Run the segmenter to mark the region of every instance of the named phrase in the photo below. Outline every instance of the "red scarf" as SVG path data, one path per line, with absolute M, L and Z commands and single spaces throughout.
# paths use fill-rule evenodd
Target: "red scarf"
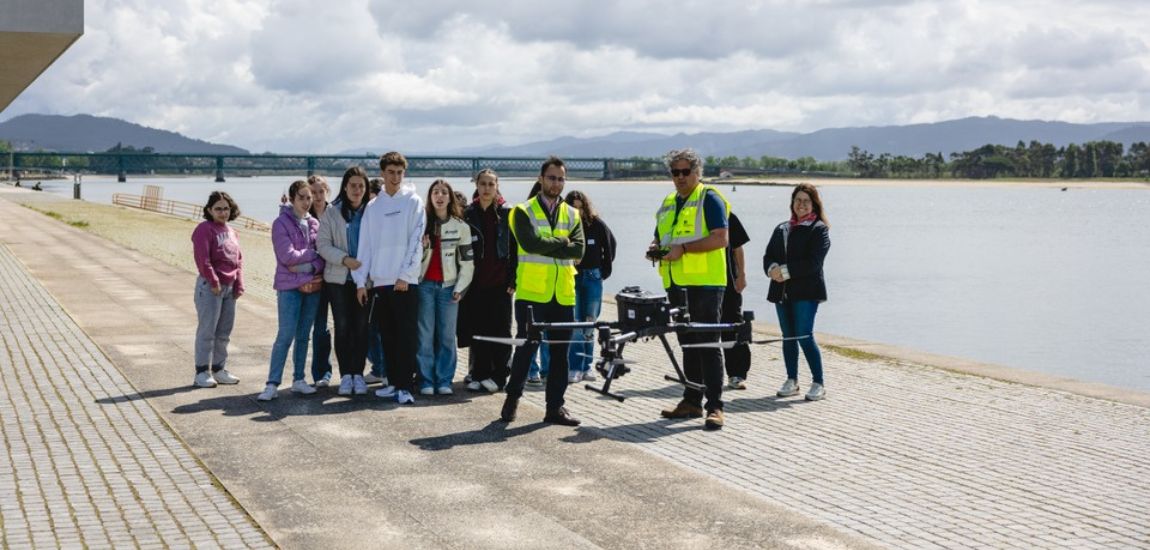
M 811 213 L 801 218 L 797 218 L 792 212 L 792 216 L 789 222 L 791 228 L 808 222 L 812 222 L 817 221 L 818 217 L 813 211 Z

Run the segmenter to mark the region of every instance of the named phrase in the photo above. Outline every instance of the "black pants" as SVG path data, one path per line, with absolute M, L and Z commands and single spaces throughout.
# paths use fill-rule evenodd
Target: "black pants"
M 419 295 L 415 285 L 410 285 L 408 291 L 398 292 L 390 285 L 373 288 L 371 293 L 370 312 L 381 336 L 387 367 L 388 382 L 400 390 L 412 391 L 417 373 Z
M 335 351 L 341 375 L 362 375 L 364 371 L 368 339 L 369 322 L 367 313 L 369 309 L 359 303 L 356 297 L 356 286 L 354 282 L 348 282 L 342 285 L 325 283 L 325 292 L 331 305 L 331 311 L 335 327 L 334 342 Z
M 747 378 L 751 361 L 751 355 L 749 344 L 744 343 L 723 351 L 725 369 L 728 377 Z M 735 323 L 742 322 L 742 294 L 729 287 L 724 291 L 720 322 L 727 323 Z M 721 340 L 726 341 L 737 341 L 736 331 L 728 331 L 721 334 Z
M 724 378 L 723 356 L 719 348 L 691 348 L 683 350 L 683 367 L 684 373 L 689 381 L 705 384 L 706 388 L 706 410 L 723 409 L 722 394 Z M 705 323 L 719 323 L 724 292 L 722 288 L 672 286 L 668 291 L 672 306 L 682 306 L 684 298 L 682 288 L 686 288 L 686 305 L 692 322 Z M 679 332 L 678 337 L 680 345 L 691 343 L 719 342 L 719 333 L 695 333 Z M 697 406 L 702 406 L 704 394 L 691 388 L 684 388 L 683 400 Z
M 546 407 L 551 410 L 564 406 L 565 402 L 564 396 L 568 383 L 568 343 L 572 335 L 572 330 L 551 330 L 544 335 L 549 342 L 551 357 L 550 367 L 546 385 Z M 528 308 L 533 308 L 535 321 L 558 322 L 574 322 L 574 306 L 561 305 L 554 300 L 544 304 L 515 299 L 515 317 L 517 325 L 516 337 L 523 338 L 527 336 Z M 510 378 L 505 389 L 508 396 L 517 398 L 522 395 L 532 358 L 539 347 L 539 343 L 528 343 L 516 348 L 514 353 Z
M 503 287 L 484 289 L 472 287 L 468 291 L 465 304 L 462 309 L 467 317 L 466 321 L 471 328 L 471 336 L 511 337 L 512 298 Z M 469 357 L 471 368 L 472 380 L 481 381 L 490 378 L 500 386 L 505 386 L 508 377 L 512 346 L 492 342 L 472 339 L 470 343 L 471 350 Z
M 332 348 L 332 340 L 328 325 L 329 300 L 326 291 L 321 291 L 319 303 L 312 331 L 312 371 L 313 381 L 317 381 L 332 371 L 330 356 Z M 325 288 L 329 283 L 322 283 Z

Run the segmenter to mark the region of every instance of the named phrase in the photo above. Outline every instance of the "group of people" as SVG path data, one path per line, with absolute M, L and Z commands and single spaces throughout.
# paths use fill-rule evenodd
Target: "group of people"
M 458 348 L 470 347 L 466 389 L 492 393 L 506 391 L 500 419 L 514 422 L 525 385 L 538 376 L 530 371 L 540 343 L 527 335 L 529 322 L 596 321 L 601 308 L 602 281 L 611 275 L 616 240 L 583 191 L 563 192 L 568 177 L 565 161 L 553 156 L 542 163 L 536 185 L 526 202 L 511 207 L 499 191 L 499 176 L 489 168 L 476 173 L 471 201 L 441 178 L 430 184 L 425 201 L 404 178 L 408 164 L 402 154 L 391 151 L 380 158 L 381 182 L 356 165 L 344 173 L 337 196 L 327 204 L 328 185 L 321 176 L 293 182 L 272 229 L 279 324 L 261 402 L 276 398 L 290 348 L 293 353 L 292 393 L 311 394 L 332 382 L 327 315 L 330 306 L 341 395 L 365 395 L 371 382 L 382 383 L 375 396 L 395 398 L 399 404 L 414 404 L 414 395 L 452 395 Z M 656 211 L 654 237 L 645 255 L 656 264 L 673 305 L 686 308 L 693 322 L 739 322 L 746 274 L 742 247 L 750 240 L 727 200 L 716 188 L 701 182 L 703 162 L 692 149 L 671 151 L 665 159 L 675 186 Z M 805 399 L 818 400 L 825 396 L 819 350 L 813 336 L 814 316 L 827 293 L 822 265 L 830 245 L 827 219 L 816 187 L 800 183 L 791 194 L 790 218 L 773 230 L 763 261 L 782 332 L 787 379 L 776 395 L 784 398 L 798 394 L 798 349 L 803 349 L 813 380 Z M 196 387 L 239 383 L 226 367 L 228 341 L 234 324 L 236 300 L 244 294 L 241 248 L 230 222 L 240 211 L 227 192 L 212 192 L 192 238 L 197 271 L 195 302 L 199 319 L 195 343 Z M 726 348 L 684 347 L 683 362 L 685 377 L 706 387 L 704 392 L 687 386 L 679 403 L 661 413 L 666 418 L 703 418 L 706 429 L 722 429 L 724 374 L 729 388 L 745 389 L 751 354 L 744 342 Z M 568 383 L 592 378 L 593 331 L 548 330 L 546 334 L 546 422 L 570 426 L 581 423 L 567 410 L 564 396 Z M 680 344 L 715 342 L 733 337 L 714 333 L 682 333 Z M 314 386 L 304 379 L 310 338 L 312 345 Z M 513 318 L 521 345 L 507 346 Z M 369 356 L 374 366 L 364 373 Z

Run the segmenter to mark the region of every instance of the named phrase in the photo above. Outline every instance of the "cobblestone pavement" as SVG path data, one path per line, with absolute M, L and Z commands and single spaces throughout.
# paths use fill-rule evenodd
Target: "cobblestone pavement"
M 132 387 L 56 302 L 13 256 L 7 247 L 0 243 L 0 403 L 0 548 L 66 548 L 273 547 L 245 512 L 231 500 L 147 402 L 121 397 Z
M 726 428 L 718 433 L 703 432 L 700 420 L 676 421 L 657 420 L 659 410 L 676 402 L 682 388 L 662 378 L 674 372 L 658 340 L 627 348 L 625 357 L 638 360 L 632 372 L 617 380 L 612 388 L 628 398 L 622 404 L 583 389 L 568 389 L 568 409 L 605 436 L 625 441 L 807 515 L 894 548 L 1150 548 L 1150 409 L 913 365 L 856 360 L 823 350 L 828 392 L 824 402 L 806 402 L 803 397 L 777 398 L 774 394 L 785 378 L 779 347 L 756 345 L 748 390 L 725 390 Z M 527 392 L 531 401 L 543 407 L 543 391 Z M 810 375 L 801 361 L 800 379 L 805 387 Z

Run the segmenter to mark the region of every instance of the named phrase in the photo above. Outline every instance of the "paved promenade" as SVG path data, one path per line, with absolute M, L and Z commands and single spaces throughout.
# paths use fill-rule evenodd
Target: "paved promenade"
M 20 262 L 3 263 L 5 282 L 22 277 L 40 288 L 49 310 L 57 299 L 84 332 L 55 330 L 68 345 L 94 340 L 128 378 L 104 399 L 146 413 L 156 409 L 210 471 L 276 542 L 286 547 L 595 547 L 852 548 L 873 545 L 899 548 L 1150 548 L 1150 408 L 995 380 L 901 362 L 864 360 L 825 352 L 829 399 L 815 403 L 773 397 L 783 371 L 777 348 L 756 347 L 750 390 L 727 393 L 727 427 L 717 434 L 701 431 L 701 421 L 661 421 L 657 410 L 674 402 L 681 389 L 661 379 L 670 370 L 661 347 L 647 342 L 627 349 L 641 363 L 615 385 L 628 399 L 622 404 L 573 387 L 568 393 L 570 409 L 586 423 L 577 430 L 542 425 L 542 392 L 529 392 L 518 422 L 507 427 L 494 423 L 502 397 L 422 398 L 415 407 L 399 408 L 389 400 L 337 397 L 333 391 L 307 399 L 287 394 L 267 405 L 253 401 L 261 386 L 275 323 L 275 305 L 259 297 L 242 300 L 230 369 L 244 380 L 238 387 L 191 390 L 192 275 L 11 203 L 28 197 L 0 187 L 0 240 Z M 4 309 L 6 323 L 25 327 L 36 318 L 22 307 Z M 55 512 L 13 512 L 6 497 L 2 509 L 6 534 L 9 518 L 51 518 Z M 4 391 L 28 391 L 30 374 L 6 375 Z M 5 337 L 12 368 L 30 368 L 31 362 Z M 43 475 L 13 467 L 10 483 L 33 483 Z M 96 395 L 71 399 L 75 406 L 106 407 Z M 72 370 L 76 361 L 65 353 L 56 368 Z M 4 466 L 0 464 L 0 494 L 7 494 Z M 228 520 L 245 517 L 236 509 Z

